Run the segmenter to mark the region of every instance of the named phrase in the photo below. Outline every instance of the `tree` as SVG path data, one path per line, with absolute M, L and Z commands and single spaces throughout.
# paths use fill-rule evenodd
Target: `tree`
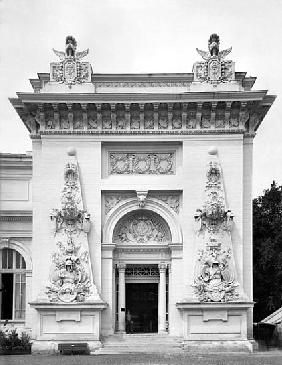
M 257 322 L 263 319 L 274 311 L 281 307 L 282 303 L 282 186 L 279 186 L 273 181 L 271 188 L 264 191 L 264 195 L 253 200 L 253 249 L 254 271 L 254 300 L 256 303 L 254 309 L 254 321 Z

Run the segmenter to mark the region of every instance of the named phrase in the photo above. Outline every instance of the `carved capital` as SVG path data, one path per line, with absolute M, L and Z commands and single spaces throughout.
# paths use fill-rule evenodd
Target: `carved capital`
M 9 243 L 9 238 L 3 237 L 1 237 L 0 240 L 0 246 L 2 246 L 7 247 Z
M 158 266 L 160 273 L 166 273 L 167 265 L 167 263 L 162 262 L 158 264 Z
M 122 262 L 118 262 L 120 263 L 117 263 L 117 268 L 120 274 L 121 273 L 125 273 L 126 268 L 126 264 Z

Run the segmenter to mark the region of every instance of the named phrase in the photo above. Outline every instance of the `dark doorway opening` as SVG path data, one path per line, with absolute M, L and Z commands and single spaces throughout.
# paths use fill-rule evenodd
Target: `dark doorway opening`
M 11 273 L 4 273 L 2 274 L 1 275 L 1 282 L 2 280 L 1 287 L 2 296 L 1 307 L 1 319 L 12 319 L 12 315 L 13 315 L 12 311 L 13 307 L 13 274 Z
M 129 283 L 126 286 L 126 333 L 149 333 L 158 332 L 158 283 L 139 283 L 135 284 Z

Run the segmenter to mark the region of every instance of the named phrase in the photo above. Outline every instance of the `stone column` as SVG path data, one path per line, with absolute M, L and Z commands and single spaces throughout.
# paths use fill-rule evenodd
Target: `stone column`
M 120 262 L 117 266 L 119 273 L 119 283 L 118 310 L 118 328 L 119 332 L 125 332 L 125 274 L 126 264 Z
M 159 266 L 160 277 L 159 292 L 159 296 L 158 317 L 158 333 L 165 333 L 166 331 L 166 272 L 167 264 L 163 263 L 160 263 Z

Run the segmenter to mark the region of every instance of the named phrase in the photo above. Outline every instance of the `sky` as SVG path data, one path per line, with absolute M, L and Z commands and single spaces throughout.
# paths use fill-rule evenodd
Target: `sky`
M 33 92 L 28 79 L 37 77 L 37 73 L 49 72 L 49 63 L 57 60 L 51 49 L 64 50 L 66 35 L 73 35 L 78 43 L 78 50 L 89 48 L 90 52 L 86 60 L 91 63 L 94 73 L 180 73 L 192 72 L 193 63 L 200 60 L 195 48 L 207 50 L 207 42 L 210 34 L 217 33 L 220 37 L 220 48 L 225 49 L 232 46 L 232 53 L 227 57 L 235 62 L 235 70 L 257 78 L 253 90 L 269 90 L 269 94 L 278 96 L 261 125 L 254 140 L 253 197 L 263 194 L 264 189 L 269 188 L 273 180 L 282 186 L 282 64 L 281 60 L 282 14 L 282 0 L 114 0 L 0 0 L 0 152 L 21 153 L 32 150 L 31 142 L 27 131 L 8 99 L 16 96 L 16 92 Z

